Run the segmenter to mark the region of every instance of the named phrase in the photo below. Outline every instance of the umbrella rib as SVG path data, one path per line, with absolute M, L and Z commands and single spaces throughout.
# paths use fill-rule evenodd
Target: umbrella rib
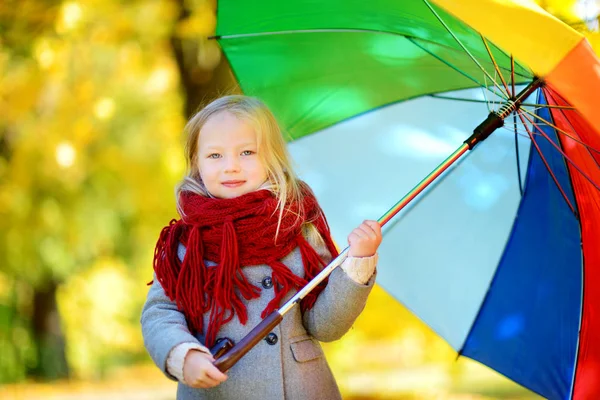
M 595 152 L 600 154 L 600 151 L 591 146 L 589 146 L 582 141 L 579 140 L 573 137 L 568 136 L 572 139 L 577 142 L 582 144 L 583 146 L 587 148 L 588 152 L 592 150 Z M 570 120 L 565 113 L 564 110 L 560 110 L 561 113 L 565 118 L 569 124 L 573 132 L 576 132 L 576 130 L 573 126 Z M 547 93 L 545 94 L 554 100 L 554 95 L 553 97 L 554 92 L 552 90 L 552 93 Z M 591 153 L 590 155 L 596 164 L 600 167 L 596 158 Z
M 397 36 L 407 36 L 402 34 L 388 31 L 353 28 L 318 28 L 314 29 L 305 29 L 285 30 L 279 31 L 259 32 L 211 36 L 207 38 L 221 40 L 263 36 L 284 35 L 290 34 L 307 33 L 372 33 L 387 34 Z
M 510 69 L 503 67 L 499 66 L 500 69 L 505 70 L 511 73 L 512 80 L 514 83 L 514 75 L 517 75 L 522 77 L 526 77 L 528 76 L 522 74 L 522 73 L 516 71 L 515 66 L 515 64 L 520 68 L 523 70 L 527 70 L 526 68 L 522 66 L 519 62 L 515 61 L 513 55 L 511 54 L 506 53 L 503 49 L 499 47 L 492 42 L 488 41 L 491 45 L 499 51 L 508 58 L 509 58 L 511 63 L 511 67 Z M 517 94 L 516 93 L 514 86 L 513 88 L 513 92 L 511 93 L 513 97 Z
M 428 95 L 434 98 L 446 100 L 451 100 L 467 102 L 482 103 L 488 103 L 488 101 L 484 100 L 474 99 L 460 98 L 451 96 L 447 96 L 435 94 Z
M 600 154 L 600 150 L 599 150 L 592 146 L 566 132 L 550 122 L 536 114 L 534 114 L 530 111 L 524 108 L 519 109 L 528 114 L 534 118 L 542 121 L 542 123 L 538 123 L 537 126 L 545 125 L 550 127 L 555 130 L 559 133 L 567 137 L 577 143 L 596 153 Z M 562 114 L 564 115 L 564 109 L 574 109 L 571 107 L 563 107 L 559 106 L 553 107 L 549 106 L 548 108 L 555 108 L 560 109 Z M 538 109 L 544 108 L 544 104 L 535 104 Z M 534 132 L 534 135 L 539 135 L 539 134 Z M 571 125 L 571 129 L 575 130 Z M 517 126 L 515 122 L 515 128 Z
M 552 109 L 560 109 L 575 110 L 575 108 L 570 106 L 549 105 L 545 104 L 527 103 L 522 103 L 521 106 L 533 107 L 535 110 L 545 108 Z
M 521 137 L 523 138 L 530 139 L 529 135 L 520 131 L 519 132 L 518 128 L 516 134 Z M 514 133 L 515 133 L 515 129 L 513 128 L 507 127 L 505 126 L 500 129 L 504 129 L 509 132 Z M 534 132 L 533 134 L 535 135 L 539 135 L 538 134 Z
M 501 72 L 490 48 L 485 37 L 480 32 L 480 35 L 492 62 L 496 71 L 500 78 L 505 89 L 506 93 L 509 97 L 511 96 L 511 92 Z M 514 91 L 513 94 L 514 96 Z
M 499 47 L 492 42 L 488 42 L 504 55 L 510 59 L 511 64 L 511 68 L 509 69 L 502 67 L 498 67 L 501 69 L 506 70 L 511 73 L 511 77 L 514 84 L 514 74 L 518 75 L 522 77 L 527 77 L 522 74 L 523 73 L 516 72 L 515 67 L 515 62 L 521 69 L 526 70 L 526 68 L 521 65 L 517 61 L 516 63 L 512 54 L 510 54 L 506 53 L 503 49 Z M 514 85 L 513 86 L 512 91 L 511 96 L 512 94 L 512 97 L 516 96 L 516 91 Z
M 493 108 L 495 108 L 496 109 L 492 111 L 495 111 L 500 108 L 499 107 L 498 105 L 500 105 L 501 106 L 504 102 L 502 98 L 499 102 L 495 99 L 492 100 L 489 101 L 493 104 Z M 494 84 L 489 86 L 498 87 L 501 92 L 501 88 L 498 86 L 497 85 L 495 79 L 494 80 Z M 487 79 L 484 74 L 484 80 L 487 87 Z M 500 96 L 496 95 L 499 97 L 502 97 Z M 487 95 L 486 98 L 487 100 Z
M 525 109 L 521 110 L 533 117 L 542 121 L 545 125 L 549 126 L 554 129 L 559 133 L 582 145 L 588 149 L 600 154 L 600 150 L 597 149 L 583 142 L 582 140 L 575 137 L 568 133 L 563 130 L 540 116 L 533 114 L 529 111 Z
M 426 5 L 438 20 L 455 40 L 459 45 L 467 54 L 476 65 L 481 69 L 484 74 L 494 82 L 496 86 L 500 86 L 494 80 L 488 72 L 483 68 L 479 62 L 463 44 L 445 22 L 439 15 L 431 5 L 428 0 L 423 0 Z M 505 96 L 501 96 L 506 99 L 511 95 L 507 92 Z
M 515 136 L 515 150 L 517 158 L 517 170 L 519 181 L 519 188 L 521 192 L 521 195 L 523 195 L 523 185 L 521 177 L 521 166 L 519 156 L 519 149 L 517 136 L 526 137 L 524 138 L 529 138 L 529 136 L 519 132 L 517 128 L 518 123 L 517 122 L 517 117 L 516 113 L 513 113 L 513 125 Z M 531 135 L 538 136 L 542 137 L 543 136 L 536 132 L 531 132 L 530 131 Z M 508 127 L 504 126 L 504 130 L 505 129 L 509 131 L 514 131 Z M 539 124 L 535 124 L 531 121 L 529 121 L 539 129 Z M 544 124 L 545 125 L 553 127 L 554 129 L 558 129 L 552 125 Z M 565 158 L 569 158 L 564 155 L 561 150 L 561 154 Z M 555 143 L 551 141 L 552 145 Z M 547 136 L 546 139 L 550 140 Z M 581 144 L 585 145 L 584 143 Z
M 512 54 L 510 55 L 511 67 L 511 87 L 512 91 L 511 94 L 511 98 L 514 98 L 516 93 L 515 82 L 515 67 L 514 58 Z M 515 121 L 516 121 L 516 116 L 514 117 Z
M 554 173 L 550 167 L 539 146 L 535 140 L 533 134 L 530 130 L 525 123 L 524 117 L 523 113 L 519 112 L 518 115 L 528 133 L 532 143 L 535 147 L 537 152 L 545 166 L 555 183 L 558 189 L 571 210 L 576 216 L 577 214 L 574 207 L 571 203 L 559 182 L 558 181 Z M 547 139 L 553 144 L 555 143 L 548 138 Z M 563 151 L 559 150 L 561 153 Z
M 492 112 L 492 110 L 490 106 L 490 102 L 491 103 L 489 99 L 486 91 L 485 88 L 483 88 L 481 89 L 485 100 L 488 112 Z M 487 83 L 487 79 L 484 75 L 484 86 L 487 87 L 488 87 Z
M 600 192 L 600 187 L 569 157 L 564 152 L 544 131 L 532 120 L 527 116 L 525 114 L 519 113 L 521 115 L 529 121 L 541 134 L 543 136 L 551 143 L 553 147 L 555 147 L 564 158 L 575 168 Z
M 337 89 L 327 93 L 327 94 L 322 96 L 322 98 L 318 100 L 315 104 L 313 104 L 312 108 L 296 118 L 296 120 L 290 123 L 288 128 L 289 130 L 293 130 L 296 126 L 308 116 L 324 102 L 340 90 L 340 88 L 337 88 Z
M 514 133 L 514 131 L 515 127 L 518 131 L 519 136 L 529 139 L 529 135 L 525 132 L 521 131 L 517 129 L 518 123 L 514 124 L 515 123 L 509 123 L 510 127 L 505 124 L 506 125 L 501 128 Z M 534 137 L 535 136 L 540 136 L 542 135 L 536 132 L 533 132 Z M 548 126 L 547 124 L 543 123 L 539 123 L 538 126 Z M 583 142 L 577 142 L 579 143 L 585 146 L 586 146 Z
M 499 47 L 492 42 L 490 42 L 496 49 L 502 53 L 508 58 L 510 59 L 511 63 L 511 68 L 512 69 L 508 70 L 511 74 L 511 75 L 514 82 L 514 75 L 524 76 L 522 75 L 524 74 L 515 71 L 515 64 L 519 67 L 524 70 L 526 70 L 526 68 L 522 66 L 519 62 L 515 61 L 513 55 L 511 54 L 506 53 L 503 49 Z M 516 93 L 513 88 L 513 93 L 511 94 L 515 97 Z M 500 67 L 501 69 L 505 69 L 506 70 L 508 68 L 504 68 Z
M 518 140 L 517 119 L 517 117 L 515 113 L 513 113 L 513 117 L 515 140 L 515 148 L 516 162 L 519 188 L 521 196 L 523 196 L 523 187 L 521 174 L 520 159 Z M 514 95 L 514 85 L 513 87 L 513 97 Z
M 461 70 L 450 63 L 429 50 L 422 46 L 412 38 L 407 37 L 407 39 L 413 43 L 413 44 L 429 54 L 433 57 L 437 59 L 441 62 L 453 69 L 475 83 L 476 84 L 481 87 L 488 90 L 494 94 L 499 97 L 503 97 L 494 91 L 471 76 L 467 73 Z
M 431 94 L 430 97 L 448 100 L 451 100 L 467 102 L 485 103 L 488 102 L 484 100 L 461 98 L 452 96 L 448 96 L 435 94 Z M 549 105 L 541 104 L 525 103 L 521 103 L 521 107 L 525 106 L 529 107 L 533 107 L 537 109 L 544 108 L 565 109 L 570 110 L 574 110 L 575 108 L 569 106 Z
M 321 28 L 317 29 L 304 29 L 288 30 L 265 32 L 244 33 L 240 34 L 218 35 L 207 37 L 211 40 L 220 40 L 235 39 L 251 37 L 269 36 L 280 35 L 310 33 L 365 33 L 380 34 L 405 37 L 407 40 L 416 39 L 426 41 L 434 44 L 438 46 L 444 47 L 450 50 L 456 51 L 456 49 L 437 42 L 405 34 L 394 32 L 378 30 L 354 28 Z M 529 80 L 532 77 L 519 72 L 515 72 L 516 75 Z M 508 68 L 504 67 L 500 67 L 500 68 L 508 71 Z

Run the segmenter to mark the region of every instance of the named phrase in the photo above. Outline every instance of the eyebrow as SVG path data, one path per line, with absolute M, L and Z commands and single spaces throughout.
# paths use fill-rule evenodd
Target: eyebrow
M 205 147 L 204 150 L 208 151 L 217 150 L 221 150 L 222 148 L 222 146 L 214 145 L 209 145 Z M 248 142 L 246 143 L 244 143 L 237 146 L 238 148 L 251 147 L 257 147 L 257 145 L 256 143 Z

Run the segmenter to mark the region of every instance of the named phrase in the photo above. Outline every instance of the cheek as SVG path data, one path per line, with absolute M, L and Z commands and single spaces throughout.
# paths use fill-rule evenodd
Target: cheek
M 260 175 L 266 177 L 267 175 L 267 171 L 266 167 L 262 161 L 258 160 L 256 160 L 253 164 L 253 171 L 256 175 Z
M 213 170 L 215 169 L 209 164 L 211 163 L 201 162 L 198 165 L 198 167 L 199 173 L 202 180 L 210 179 L 210 176 L 214 174 Z

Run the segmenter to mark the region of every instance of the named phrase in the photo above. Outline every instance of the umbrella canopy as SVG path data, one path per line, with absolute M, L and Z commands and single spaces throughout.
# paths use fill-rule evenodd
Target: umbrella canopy
M 598 152 L 600 117 L 594 110 L 600 105 L 600 65 L 586 41 L 579 34 L 536 7 L 520 1 L 481 0 L 393 1 L 326 0 L 317 3 L 305 0 L 249 2 L 219 1 L 217 36 L 244 93 L 261 97 L 272 109 L 294 142 L 290 147 L 300 164 L 320 167 L 303 171 L 329 216 L 334 234 L 341 241 L 358 218 L 375 218 L 414 185 L 465 140 L 492 107 L 499 114 L 522 86 L 541 76 L 544 87 L 525 101 L 535 105 L 508 118 L 516 121 L 514 132 L 498 130 L 406 211 L 387 230 L 381 250 L 378 282 L 450 343 L 461 354 L 476 359 L 547 398 L 593 398 L 600 395 L 600 342 L 592 340 L 600 333 L 598 275 L 600 251 L 592 246 L 600 237 L 600 227 L 593 223 L 600 215 Z M 460 89 L 480 87 L 478 96 Z

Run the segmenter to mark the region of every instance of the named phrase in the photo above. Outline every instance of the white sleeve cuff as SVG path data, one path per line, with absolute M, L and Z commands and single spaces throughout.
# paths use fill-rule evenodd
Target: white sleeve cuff
M 341 267 L 351 279 L 360 284 L 366 284 L 373 275 L 378 259 L 378 255 L 376 252 L 373 256 L 367 257 L 354 257 L 348 256 L 342 263 Z
M 210 354 L 210 351 L 204 346 L 198 343 L 189 342 L 185 342 L 178 345 L 173 348 L 169 354 L 167 361 L 167 371 L 180 382 L 185 383 L 184 380 L 183 368 L 184 366 L 185 358 L 190 350 L 198 350 Z

